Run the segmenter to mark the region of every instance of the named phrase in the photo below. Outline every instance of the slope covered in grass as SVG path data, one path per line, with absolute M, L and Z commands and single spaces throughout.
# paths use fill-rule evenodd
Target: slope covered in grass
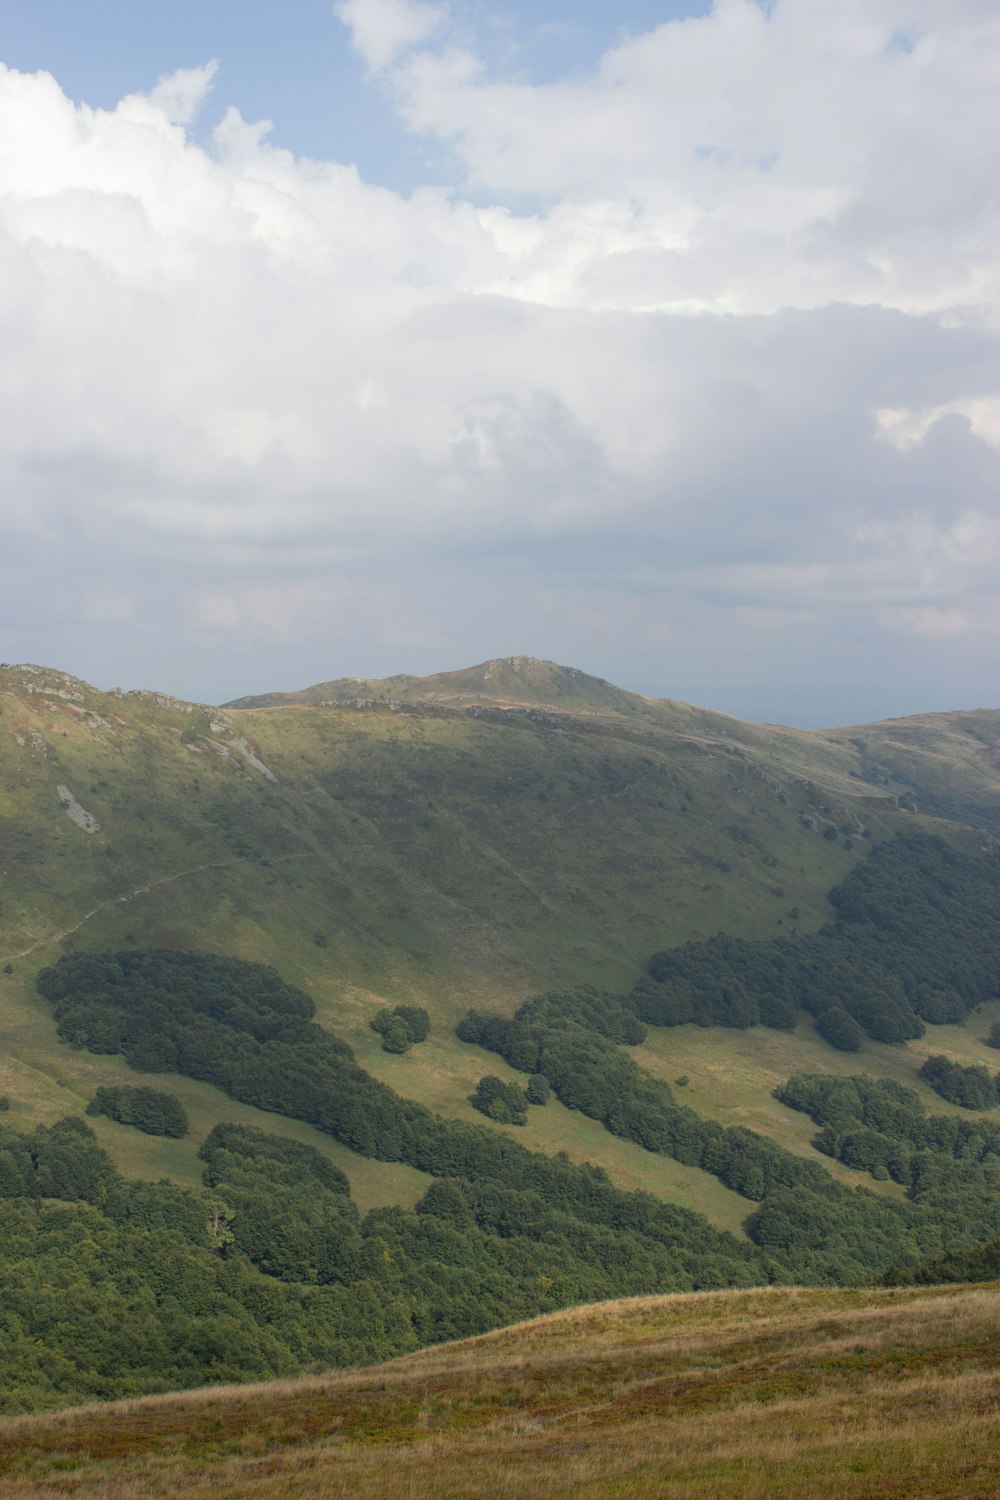
M 772 1290 L 639 1299 L 584 1307 L 356 1373 L 264 1386 L 214 1390 L 0 1423 L 0 1481 L 9 1500 L 42 1500 L 69 1491 L 80 1500 L 156 1500 L 175 1495 L 267 1500 L 364 1495 L 390 1500 L 568 1500 L 622 1497 L 675 1500 L 948 1500 L 995 1495 L 1000 1489 L 1000 1464 L 995 1441 L 1000 1295 L 995 1287 L 865 1291 Z

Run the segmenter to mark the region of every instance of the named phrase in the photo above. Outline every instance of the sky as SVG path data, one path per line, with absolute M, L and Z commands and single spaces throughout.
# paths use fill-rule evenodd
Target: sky
M 819 726 L 951 708 L 1000 707 L 1000 7 L 988 0 L 744 0 L 493 3 L 483 0 L 171 0 L 0 0 L 0 659 L 54 665 L 104 687 L 149 687 L 208 702 L 338 677 L 434 672 L 514 653 L 556 659 L 653 695 L 681 697 L 748 718 Z

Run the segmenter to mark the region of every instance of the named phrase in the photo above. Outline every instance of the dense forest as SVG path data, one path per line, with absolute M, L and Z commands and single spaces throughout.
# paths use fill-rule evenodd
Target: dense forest
M 796 1074 L 776 1091 L 780 1101 L 807 1114 L 821 1129 L 814 1142 L 819 1150 L 859 1170 L 913 1186 L 942 1157 L 954 1163 L 989 1165 L 993 1186 L 1000 1185 L 1000 1123 L 941 1115 L 926 1116 L 917 1092 L 889 1079 Z
M 216 1126 L 203 1145 L 205 1191 L 122 1180 L 82 1120 L 70 1118 L 26 1136 L 0 1126 L 0 1271 L 5 1289 L 0 1315 L 0 1410 L 9 1413 L 213 1382 L 270 1377 L 382 1358 L 574 1303 L 662 1289 L 755 1284 L 768 1276 L 760 1256 L 694 1218 L 643 1196 L 617 1193 L 598 1172 L 537 1158 L 537 1182 L 440 1178 L 413 1211 L 380 1208 L 361 1219 L 342 1175 L 316 1151 L 276 1135 L 230 1125 Z

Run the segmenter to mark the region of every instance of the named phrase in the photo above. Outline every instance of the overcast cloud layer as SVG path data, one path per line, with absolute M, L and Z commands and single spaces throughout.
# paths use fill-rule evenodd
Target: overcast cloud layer
M 998 287 L 1000 14 L 994 0 L 720 0 L 711 14 L 622 40 L 593 75 L 542 85 L 509 77 L 479 49 L 462 4 L 342 0 L 330 25 L 348 27 L 359 65 L 410 129 L 438 146 L 440 181 L 404 197 L 362 180 L 349 164 L 298 159 L 271 143 L 267 126 L 226 112 L 206 149 L 193 129 L 219 74 L 210 60 L 104 112 L 72 104 L 52 77 L 0 70 L 0 657 L 46 661 L 100 681 L 214 699 L 339 675 L 434 670 L 514 651 L 554 657 L 636 686 L 702 697 L 748 715 L 822 721 L 1000 701 L 1000 291 Z

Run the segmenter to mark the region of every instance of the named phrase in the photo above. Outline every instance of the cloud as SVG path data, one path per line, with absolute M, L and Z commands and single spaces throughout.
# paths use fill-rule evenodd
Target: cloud
M 948 640 L 967 637 L 976 633 L 981 633 L 986 622 L 983 618 L 958 609 L 943 609 L 932 607 L 915 607 L 901 609 L 883 614 L 882 619 L 888 628 L 920 638 L 935 640 Z M 989 623 L 993 627 L 988 633 L 995 634 L 997 627 L 997 619 L 995 613 Z
M 413 131 L 449 144 L 470 185 L 501 198 L 536 194 L 544 207 L 540 237 L 563 264 L 559 299 L 688 310 L 699 306 L 749 312 L 849 300 L 926 311 L 961 303 L 996 303 L 998 202 L 981 188 L 995 167 L 995 61 L 1000 43 L 1000 15 L 981 0 L 961 0 L 945 9 L 933 0 L 849 0 L 832 8 L 811 0 L 780 0 L 765 9 L 754 0 L 723 0 L 706 16 L 662 25 L 613 47 L 593 76 L 545 85 L 494 77 L 476 49 L 421 47 L 400 60 L 392 75 L 399 107 Z
M 171 124 L 186 126 L 192 123 L 207 99 L 218 71 L 218 61 L 212 61 L 200 67 L 180 70 L 163 77 L 147 97 L 149 105 L 154 109 L 161 111 Z
M 931 429 L 943 418 L 949 416 L 965 417 L 972 432 L 995 449 L 1000 449 L 1000 394 L 957 400 L 924 410 L 913 410 L 888 408 L 877 411 L 875 415 L 881 435 L 898 448 L 907 450 L 923 443 Z
M 425 41 L 439 31 L 447 15 L 446 6 L 426 3 L 421 0 L 339 0 L 334 6 L 334 12 L 350 31 L 354 47 L 373 71 L 382 70 L 415 45 Z
M 346 0 L 338 12 L 408 123 L 454 153 L 458 177 L 401 195 L 364 181 L 349 164 L 298 159 L 271 142 L 270 127 L 226 109 L 206 146 L 188 128 L 215 78 L 214 65 L 185 71 L 107 111 L 72 104 L 51 77 L 0 70 L 0 585 L 27 642 L 51 629 L 54 663 L 72 667 L 73 619 L 89 620 L 88 650 L 124 653 L 124 598 L 147 651 L 158 638 L 178 691 L 203 667 L 199 633 L 310 649 L 316 675 L 427 666 L 515 649 L 579 660 L 611 676 L 651 678 L 664 651 L 684 651 L 690 681 L 727 656 L 764 675 L 798 660 L 810 678 L 834 661 L 894 659 L 916 639 L 989 669 L 986 627 L 1000 565 L 996 496 L 1000 472 L 1000 325 L 997 318 L 994 87 L 1000 29 L 994 6 L 961 0 L 946 10 L 925 0 L 778 0 L 768 14 L 744 0 L 722 0 L 707 18 L 666 24 L 616 45 L 591 77 L 540 86 L 498 76 L 468 27 L 457 47 L 458 9 Z M 942 690 L 958 678 L 942 657 Z

